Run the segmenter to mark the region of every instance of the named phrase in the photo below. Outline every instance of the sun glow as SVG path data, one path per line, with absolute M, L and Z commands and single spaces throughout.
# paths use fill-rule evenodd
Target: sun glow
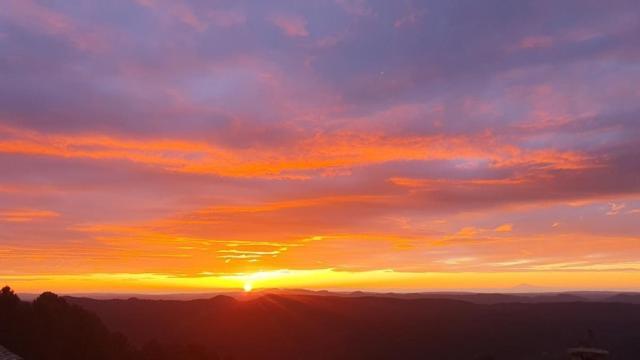
M 449 291 L 463 289 L 473 291 L 496 291 L 496 289 L 510 289 L 519 284 L 526 283 L 549 289 L 568 290 L 584 290 L 593 289 L 595 282 L 609 290 L 637 291 L 640 285 L 640 275 L 638 271 L 595 271 L 588 269 L 578 269 L 571 271 L 562 271 L 545 267 L 543 271 L 495 272 L 404 272 L 389 270 L 374 270 L 355 272 L 330 269 L 286 270 L 278 270 L 228 275 L 213 275 L 186 277 L 167 274 L 137 273 L 46 274 L 15 275 L 0 272 L 0 284 L 5 284 L 10 278 L 13 286 L 20 292 L 40 292 L 52 289 L 57 292 L 67 293 L 80 292 L 98 292 L 108 287 L 114 293 L 158 293 L 177 292 L 181 293 L 241 289 L 245 292 L 252 292 L 256 283 L 260 289 L 279 288 L 350 291 L 356 289 L 365 289 L 373 291 Z

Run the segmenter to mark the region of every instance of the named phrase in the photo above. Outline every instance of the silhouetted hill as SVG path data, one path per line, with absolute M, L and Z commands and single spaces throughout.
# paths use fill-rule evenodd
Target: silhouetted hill
M 451 299 L 407 299 L 376 296 L 326 296 L 267 294 L 242 301 L 226 296 L 218 296 L 210 299 L 189 301 L 127 300 L 97 300 L 73 297 L 68 300 L 98 314 L 110 329 L 124 333 L 137 345 L 154 340 L 165 343 L 180 343 L 193 342 L 218 351 L 222 358 L 245 359 L 448 359 L 458 360 L 487 358 L 502 359 L 565 359 L 565 349 L 580 342 L 589 328 L 598 335 L 599 345 L 611 351 L 614 359 L 634 359 L 640 354 L 640 305 L 578 301 L 568 302 L 572 297 L 546 295 L 545 302 L 532 303 L 523 302 L 486 305 Z M 476 301 L 495 301 L 495 298 L 480 299 Z
M 6 287 L 0 291 L 0 344 L 27 360 L 167 360 L 171 359 L 190 360 L 214 360 L 218 358 L 214 351 L 201 346 L 187 345 L 191 342 L 186 341 L 179 344 L 150 342 L 139 348 L 134 346 L 121 334 L 112 332 L 103 324 L 99 317 L 77 305 L 71 304 L 64 299 L 50 292 L 43 293 L 31 303 L 21 301 L 10 288 Z
M 304 291 L 252 294 L 237 298 L 223 295 L 191 301 L 135 299 L 102 300 L 74 297 L 61 298 L 51 293 L 43 293 L 31 303 L 21 301 L 8 287 L 0 291 L 0 344 L 29 360 L 87 359 L 186 360 L 240 359 L 472 359 L 566 359 L 566 348 L 579 344 L 589 328 L 599 336 L 596 345 L 610 350 L 613 359 L 636 359 L 640 353 L 640 305 L 627 303 L 637 300 L 637 294 L 612 295 L 604 299 L 617 302 L 596 302 L 591 295 L 559 294 L 527 295 L 481 294 L 384 294 L 349 293 L 336 296 L 326 292 L 321 295 Z
M 603 301 L 610 302 L 624 303 L 635 304 L 640 304 L 640 294 L 616 294 L 616 295 L 609 297 Z
M 385 294 L 373 294 L 368 296 L 376 296 L 397 298 L 404 299 L 444 299 L 465 301 L 477 304 L 523 303 L 541 303 L 564 302 L 590 301 L 589 299 L 568 293 L 548 294 L 509 294 L 487 293 L 463 293 L 459 294 L 453 293 L 411 293 L 405 294 L 391 293 Z
M 97 316 L 75 305 L 68 304 L 65 300 L 50 292 L 44 293 L 31 303 L 23 302 L 6 286 L 0 293 L 0 343 L 12 351 L 28 360 L 33 359 L 136 359 L 135 350 L 122 335 L 112 333 L 105 327 Z
M 185 300 L 208 299 L 216 296 L 223 295 L 243 299 L 260 296 L 267 294 L 290 295 L 311 295 L 353 297 L 372 296 L 379 297 L 409 299 L 454 299 L 483 304 L 511 303 L 515 302 L 530 303 L 549 302 L 606 301 L 621 293 L 606 291 L 582 291 L 560 292 L 523 292 L 493 293 L 455 292 L 422 292 L 408 293 L 355 291 L 349 292 L 334 292 L 325 290 L 283 289 L 274 288 L 255 290 L 250 294 L 242 292 L 223 290 L 204 293 L 178 293 L 156 294 L 120 293 L 87 293 L 69 294 L 68 297 L 99 299 L 104 300 L 137 298 L 151 300 Z M 23 300 L 32 301 L 40 294 L 21 293 L 19 297 Z M 624 293 L 633 304 L 635 295 L 640 297 L 640 293 Z M 617 300 L 625 302 L 624 297 Z

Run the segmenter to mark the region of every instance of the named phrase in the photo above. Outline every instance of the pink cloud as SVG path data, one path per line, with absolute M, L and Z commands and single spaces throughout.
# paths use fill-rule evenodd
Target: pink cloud
M 104 50 L 108 45 L 101 33 L 93 29 L 81 28 L 72 19 L 65 15 L 40 5 L 30 0 L 9 0 L 2 3 L 5 7 L 4 11 L 0 12 L 0 18 L 5 18 L 12 22 L 47 35 L 60 38 L 69 42 L 75 47 L 83 51 L 96 52 Z
M 181 1 L 177 1 L 165 2 L 161 0 L 135 0 L 135 2 L 141 6 L 151 9 L 157 12 L 161 12 L 167 15 L 171 18 L 175 19 L 199 31 L 202 31 L 206 29 L 207 24 L 198 17 L 187 4 Z
M 148 8 L 169 18 L 182 23 L 198 31 L 204 31 L 211 25 L 226 28 L 244 24 L 246 21 L 246 17 L 244 13 L 238 10 L 217 9 L 209 11 L 204 14 L 198 14 L 184 1 L 143 0 L 134 0 L 141 6 Z
M 365 0 L 336 0 L 336 3 L 344 9 L 347 13 L 358 16 L 370 16 L 374 15 L 374 11 L 370 8 Z
M 12 209 L 10 210 L 6 210 L 0 211 L 0 221 L 11 222 L 29 222 L 31 221 L 47 219 L 59 216 L 59 214 L 55 212 L 47 210 L 29 209 Z
M 199 31 L 206 30 L 207 24 L 198 17 L 186 4 L 175 2 L 169 11 L 172 16 L 178 19 L 183 23 Z
M 609 211 L 605 214 L 611 216 L 613 215 L 616 215 L 626 207 L 626 204 L 622 203 L 615 203 L 611 202 L 613 203 L 609 203 Z
M 522 39 L 520 41 L 516 47 L 522 49 L 550 48 L 554 43 L 553 37 L 545 36 L 530 36 Z
M 210 22 L 217 26 L 226 28 L 244 24 L 246 22 L 246 18 L 245 14 L 239 11 L 235 10 L 215 10 L 208 13 L 208 18 Z
M 494 229 L 495 232 L 500 232 L 504 233 L 507 232 L 511 232 L 513 229 L 513 224 L 507 223 L 508 224 L 503 224 L 499 226 Z
M 276 26 L 286 35 L 290 37 L 305 37 L 309 35 L 308 31 L 306 27 L 307 23 L 306 19 L 298 15 L 288 14 L 275 14 L 271 16 L 270 15 L 269 20 Z
M 426 10 L 411 10 L 408 14 L 402 17 L 397 19 L 394 23 L 394 27 L 399 28 L 407 27 L 412 26 L 418 23 L 426 14 Z
M 323 49 L 327 48 L 331 48 L 345 41 L 347 37 L 347 33 L 339 33 L 334 35 L 326 36 L 321 38 L 316 41 L 316 46 L 319 48 Z

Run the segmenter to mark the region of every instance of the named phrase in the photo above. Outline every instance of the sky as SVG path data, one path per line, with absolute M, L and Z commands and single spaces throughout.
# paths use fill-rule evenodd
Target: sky
M 284 287 L 410 291 L 518 289 L 640 289 L 640 10 L 637 0 L 434 1 L 331 0 L 319 1 L 89 0 L 0 0 L 0 281 L 22 291 L 182 292 L 209 289 Z

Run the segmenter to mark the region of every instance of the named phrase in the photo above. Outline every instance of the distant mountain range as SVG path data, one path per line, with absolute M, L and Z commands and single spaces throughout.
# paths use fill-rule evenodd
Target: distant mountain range
M 88 298 L 104 300 L 133 298 L 151 300 L 188 300 L 207 299 L 221 295 L 233 297 L 239 299 L 245 299 L 266 294 L 295 295 L 309 295 L 347 297 L 358 297 L 365 296 L 410 299 L 447 299 L 467 301 L 480 304 L 510 303 L 511 302 L 525 303 L 586 301 L 591 302 L 618 302 L 640 304 L 640 293 L 630 292 L 595 291 L 545 292 L 528 291 L 538 288 L 527 285 L 520 285 L 509 290 L 523 290 L 521 291 L 512 291 L 508 293 L 496 292 L 492 293 L 462 292 L 415 292 L 411 293 L 389 292 L 341 291 L 333 291 L 321 290 L 317 291 L 302 289 L 267 289 L 255 290 L 249 293 L 234 291 L 220 291 L 196 293 L 147 294 L 137 293 L 77 293 L 66 296 L 76 298 Z M 30 301 L 37 298 L 40 294 L 23 293 L 19 296 L 24 300 Z
M 187 300 L 153 300 L 135 299 L 99 300 L 67 296 L 67 301 L 97 314 L 110 329 L 123 333 L 135 344 L 144 344 L 154 340 L 165 343 L 191 343 L 204 345 L 224 359 L 464 359 L 566 359 L 566 348 L 583 343 L 589 329 L 598 335 L 596 345 L 610 350 L 614 359 L 634 359 L 640 356 L 640 305 L 635 304 L 640 298 L 639 294 L 582 293 L 538 294 L 450 294 L 438 293 L 388 294 L 311 292 L 303 290 L 271 290 L 271 291 L 232 296 L 220 295 L 207 299 Z
M 621 294 L 598 292 L 525 294 L 417 293 L 412 294 L 348 292 L 340 293 L 274 289 L 249 293 L 232 293 L 193 300 L 159 299 L 95 299 L 84 297 L 60 297 L 51 293 L 44 293 L 31 302 L 22 301 L 7 286 L 0 291 L 0 344 L 27 360 L 199 360 L 286 359 L 361 359 L 514 360 L 567 359 L 567 348 L 594 347 L 609 350 L 612 359 L 640 359 L 640 294 L 628 293 Z

